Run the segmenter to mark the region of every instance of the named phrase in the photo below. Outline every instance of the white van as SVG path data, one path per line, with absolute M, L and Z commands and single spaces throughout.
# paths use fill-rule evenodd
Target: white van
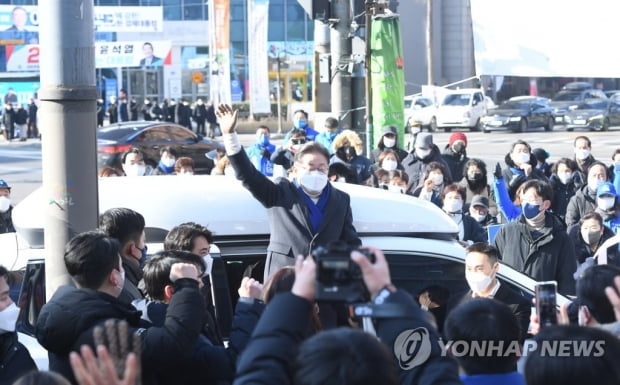
M 259 280 L 263 280 L 263 269 L 270 232 L 266 209 L 234 178 L 223 176 L 194 175 L 190 177 L 162 176 L 103 178 L 99 179 L 99 213 L 114 207 L 127 207 L 138 211 L 145 217 L 148 249 L 150 254 L 160 250 L 167 231 L 181 223 L 191 221 L 205 225 L 213 232 L 215 238 L 210 253 L 214 259 L 211 277 L 217 315 L 224 335 L 228 335 L 238 288 L 243 276 L 251 266 L 252 276 Z M 383 189 L 334 182 L 333 186 L 350 194 L 354 225 L 364 245 L 376 246 L 383 250 L 390 265 L 393 284 L 416 295 L 428 285 L 443 285 L 453 295 L 459 295 L 468 290 L 464 272 L 465 249 L 456 241 L 457 226 L 446 214 L 433 204 L 408 195 L 393 193 Z M 13 270 L 23 269 L 31 258 L 45 258 L 43 246 L 43 213 L 48 202 L 40 188 L 27 197 L 14 208 L 13 217 L 18 233 L 0 234 L 0 263 Z M 533 297 L 535 281 L 503 264 L 497 274 L 501 282 L 528 297 Z M 22 286 L 22 293 L 40 293 L 36 299 L 24 299 L 31 309 L 42 306 L 41 290 L 29 290 Z M 31 327 L 36 317 L 26 314 L 22 317 Z M 558 304 L 567 300 L 562 296 L 558 296 Z
M 484 94 L 480 89 L 474 88 L 468 89 L 451 90 L 444 96 L 443 100 L 438 109 L 436 118 L 437 122 L 437 128 L 449 132 L 454 128 L 467 128 L 473 131 L 480 131 L 481 127 L 481 118 L 487 114 L 487 103 Z

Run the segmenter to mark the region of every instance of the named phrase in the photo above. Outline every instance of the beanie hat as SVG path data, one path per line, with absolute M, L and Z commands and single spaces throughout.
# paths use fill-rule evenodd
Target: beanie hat
M 458 140 L 462 140 L 464 143 L 466 147 L 467 145 L 467 138 L 465 134 L 461 132 L 454 132 L 449 138 L 449 145 L 450 147 Z

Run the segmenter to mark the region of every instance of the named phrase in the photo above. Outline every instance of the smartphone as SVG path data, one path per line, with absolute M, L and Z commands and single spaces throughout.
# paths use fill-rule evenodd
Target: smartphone
M 556 305 L 557 285 L 557 281 L 546 281 L 544 282 L 538 282 L 535 286 L 536 309 L 539 320 L 540 327 L 543 328 L 547 326 L 558 324 Z

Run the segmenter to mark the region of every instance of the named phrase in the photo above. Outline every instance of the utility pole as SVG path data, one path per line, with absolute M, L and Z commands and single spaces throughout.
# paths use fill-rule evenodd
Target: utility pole
M 330 21 L 334 23 L 331 29 L 330 38 L 330 46 L 332 62 L 332 79 L 331 86 L 332 108 L 332 113 L 338 114 L 341 126 L 345 126 L 351 129 L 351 114 L 349 113 L 351 109 L 351 76 L 348 69 L 351 58 L 351 40 L 349 36 L 352 18 L 350 0 L 332 0 L 331 5 L 331 17 Z
M 372 55 L 370 41 L 372 34 L 372 17 L 374 14 L 374 6 L 375 4 L 373 0 L 365 0 L 365 32 L 366 30 L 365 38 L 366 42 L 365 63 L 366 80 L 365 87 L 365 96 L 366 100 L 365 104 L 366 118 L 366 154 L 370 154 L 372 149 L 373 120 L 372 113 L 371 65 Z
M 433 75 L 432 40 L 432 0 L 427 0 L 426 5 L 426 45 L 427 67 L 427 85 L 433 85 Z
M 46 293 L 48 300 L 58 287 L 72 282 L 64 266 L 64 251 L 67 241 L 78 233 L 97 228 L 98 211 L 96 127 L 96 99 L 93 2 L 80 0 L 46 0 L 39 3 L 40 24 L 41 89 L 39 93 L 41 104 L 40 115 L 44 130 L 42 138 L 42 149 L 43 187 L 47 204 L 45 213 L 44 242 L 46 253 Z

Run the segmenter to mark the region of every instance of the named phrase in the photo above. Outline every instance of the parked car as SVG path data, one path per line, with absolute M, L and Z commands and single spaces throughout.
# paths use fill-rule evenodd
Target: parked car
M 605 90 L 604 92 L 607 97 L 611 99 L 615 94 L 617 98 L 619 94 L 620 96 L 620 90 Z
M 126 122 L 109 125 L 98 130 L 98 168 L 108 166 L 121 169 L 121 155 L 130 148 L 136 147 L 143 151 L 146 164 L 156 168 L 160 158 L 160 148 L 170 146 L 176 150 L 179 157 L 185 156 L 194 159 L 195 173 L 200 174 L 208 174 L 214 166 L 214 161 L 205 155 L 209 152 L 223 147 L 220 143 L 203 137 L 182 126 L 173 123 L 165 122 L 139 121 L 135 122 Z
M 418 95 L 405 98 L 405 121 L 411 124 L 416 123 L 430 131 L 435 131 L 437 128 L 436 113 L 437 115 L 437 107 L 432 99 Z
M 168 230 L 183 222 L 194 221 L 208 226 L 215 236 L 210 253 L 214 260 L 211 277 L 216 314 L 224 336 L 229 335 L 234 306 L 237 300 L 237 289 L 245 272 L 250 271 L 253 277 L 262 281 L 267 246 L 270 234 L 267 212 L 236 179 L 224 176 L 197 175 L 192 177 L 178 178 L 171 184 L 163 178 L 99 178 L 99 212 L 114 207 L 128 207 L 140 212 L 145 218 L 147 226 L 145 230 L 149 254 L 161 250 Z M 432 203 L 409 196 L 364 186 L 334 182 L 333 186 L 350 194 L 354 224 L 364 244 L 374 246 L 383 250 L 390 266 L 392 283 L 416 297 L 423 287 L 433 284 L 444 286 L 452 295 L 461 296 L 468 288 L 464 273 L 465 250 L 457 241 L 458 228 L 452 219 Z M 48 202 L 41 187 L 15 206 L 13 216 L 18 233 L 0 234 L 0 263 L 14 270 L 23 270 L 27 267 L 19 302 L 22 306 L 19 322 L 20 331 L 31 335 L 40 309 L 45 302 L 45 255 L 43 229 L 44 217 L 40 214 Z M 502 264 L 498 273 L 501 283 L 529 298 L 533 297 L 535 280 Z M 559 306 L 569 300 L 565 297 L 558 295 Z M 28 347 L 33 350 L 42 349 L 36 345 Z M 145 194 L 145 191 L 157 191 L 157 194 Z
M 598 89 L 594 89 L 589 83 L 581 82 L 575 82 L 566 84 L 552 99 L 550 105 L 553 109 L 555 121 L 556 124 L 565 124 L 564 117 L 568 111 L 577 107 L 582 102 L 587 99 L 607 99 L 607 95 L 602 91 Z
M 547 132 L 553 130 L 554 124 L 553 110 L 549 105 L 549 98 L 530 96 L 517 96 L 509 99 L 496 108 L 488 111 L 487 116 L 482 118 L 483 130 L 486 134 L 493 130 L 504 129 L 508 129 L 514 132 L 522 132 L 532 128 L 544 127 Z
M 583 128 L 591 130 L 596 130 L 607 131 L 610 126 L 620 125 L 620 99 L 603 100 L 599 99 L 590 99 L 581 103 L 574 109 L 568 112 L 564 118 L 567 131 L 572 131 L 577 128 Z
M 487 104 L 484 95 L 480 89 L 461 89 L 459 90 L 451 90 L 445 96 L 437 111 L 437 127 L 449 132 L 454 128 L 464 128 L 473 131 L 478 131 L 482 128 L 480 119 L 487 114 Z

